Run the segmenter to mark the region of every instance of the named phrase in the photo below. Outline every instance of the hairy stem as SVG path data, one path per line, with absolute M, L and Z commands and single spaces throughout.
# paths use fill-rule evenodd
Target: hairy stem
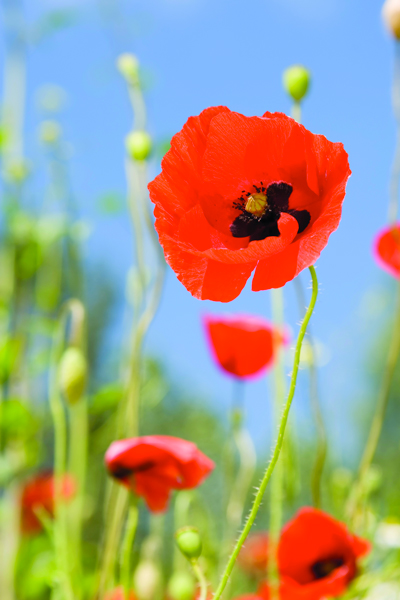
M 283 443 L 286 426 L 291 406 L 295 391 L 299 366 L 301 347 L 307 327 L 316 303 L 318 292 L 318 282 L 314 267 L 309 267 L 312 279 L 312 293 L 311 300 L 304 319 L 300 329 L 296 345 L 293 368 L 288 395 L 283 411 L 280 423 L 277 442 L 273 451 L 272 457 L 268 465 L 258 491 L 255 497 L 248 519 L 229 559 L 215 595 L 213 599 L 218 600 L 221 596 L 227 584 L 241 548 L 248 535 L 255 520 L 268 484 L 278 460 Z

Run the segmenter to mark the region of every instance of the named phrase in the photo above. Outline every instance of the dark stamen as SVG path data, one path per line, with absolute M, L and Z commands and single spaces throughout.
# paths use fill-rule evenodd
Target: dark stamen
M 344 564 L 344 559 L 337 557 L 334 557 L 315 562 L 311 567 L 313 575 L 316 580 L 325 578 L 331 574 L 335 570 L 340 567 Z

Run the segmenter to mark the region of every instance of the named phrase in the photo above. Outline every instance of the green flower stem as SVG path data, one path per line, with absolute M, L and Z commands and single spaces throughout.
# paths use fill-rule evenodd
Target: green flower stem
M 136 498 L 131 499 L 126 526 L 124 537 L 122 544 L 120 561 L 121 567 L 120 578 L 124 588 L 125 600 L 129 600 L 129 595 L 131 588 L 131 555 L 137 529 L 139 512 Z
M 399 191 L 400 171 L 400 43 L 396 40 L 393 83 L 392 90 L 392 105 L 396 123 L 396 147 L 393 162 L 390 183 L 390 198 L 388 216 L 389 223 L 394 223 L 398 216 Z
M 268 578 L 271 586 L 272 596 L 278 598 L 279 582 L 279 574 L 277 564 L 277 549 L 283 517 L 282 512 L 283 488 L 283 462 L 281 457 L 277 464 L 271 480 L 270 503 L 269 540 L 269 545 Z M 284 362 L 284 354 L 282 350 L 278 349 L 278 355 L 275 362 L 274 375 L 274 385 L 275 389 L 274 400 L 274 422 L 278 426 L 284 403 L 286 394 L 286 384 Z M 282 330 L 284 325 L 284 308 L 283 289 L 271 289 L 272 319 L 275 327 Z
M 350 522 L 354 524 L 360 509 L 364 494 L 366 478 L 376 451 L 381 433 L 388 404 L 391 386 L 400 354 L 400 283 L 398 283 L 397 296 L 394 321 L 392 331 L 392 336 L 377 402 L 368 438 L 360 464 L 356 481 L 351 492 L 348 504 L 348 513 Z
M 69 470 L 77 485 L 77 491 L 76 496 L 70 505 L 69 513 L 71 518 L 70 526 L 71 530 L 71 545 L 73 549 L 72 556 L 74 563 L 74 571 L 76 582 L 82 582 L 82 537 L 83 515 L 85 499 L 85 490 L 87 466 L 88 446 L 88 425 L 87 400 L 84 396 L 79 402 L 70 407 L 70 430 L 73 436 L 73 441 L 70 445 Z
M 318 374 L 316 364 L 316 352 L 314 339 L 311 333 L 311 329 L 309 329 L 308 336 L 310 348 L 309 370 L 310 396 L 311 409 L 313 413 L 317 434 L 317 445 L 315 461 L 313 466 L 311 478 L 311 485 L 313 504 L 316 508 L 321 508 L 321 483 L 323 470 L 327 454 L 327 436 L 323 418 L 319 396 L 318 385 Z M 300 277 L 295 278 L 295 286 L 300 312 L 306 304 L 302 283 Z
M 291 378 L 288 396 L 283 411 L 278 434 L 278 438 L 270 461 L 267 467 L 258 491 L 256 495 L 248 518 L 244 528 L 229 559 L 213 600 L 219 600 L 227 584 L 240 550 L 248 535 L 255 520 L 263 498 L 266 489 L 279 457 L 283 442 L 287 422 L 291 405 L 295 391 L 299 366 L 302 342 L 317 299 L 318 291 L 318 282 L 314 267 L 309 267 L 312 279 L 312 294 L 310 303 L 300 329 L 295 350 L 293 370 Z
M 200 587 L 200 594 L 198 600 L 207 600 L 208 588 L 208 584 L 203 572 L 199 565 L 197 560 L 194 559 L 190 561 L 191 563 L 192 569 Z
M 64 309 L 55 332 L 50 365 L 49 386 L 49 400 L 54 429 L 54 465 L 55 487 L 55 501 L 54 538 L 56 558 L 58 565 L 59 576 L 62 598 L 66 600 L 75 600 L 71 579 L 69 559 L 69 548 L 68 527 L 66 509 L 62 499 L 62 489 L 66 463 L 67 432 L 66 417 L 58 385 L 58 363 L 62 351 L 66 316 L 66 310 Z
M 294 119 L 299 123 L 301 123 L 301 103 L 299 102 L 295 102 L 292 107 L 291 115 L 293 119 Z

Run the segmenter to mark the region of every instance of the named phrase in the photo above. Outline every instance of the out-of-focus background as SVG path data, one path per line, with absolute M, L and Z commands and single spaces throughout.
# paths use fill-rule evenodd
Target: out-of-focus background
M 356 464 L 361 422 L 368 422 L 375 373 L 380 371 L 379 345 L 391 307 L 394 283 L 375 266 L 371 252 L 372 239 L 386 219 L 389 171 L 395 139 L 390 93 L 394 48 L 380 18 L 381 1 L 311 0 L 249 0 L 242 2 L 203 0 L 152 0 L 132 2 L 113 0 L 37 0 L 26 2 L 2 0 L 0 58 L 4 66 L 6 41 L 24 32 L 26 67 L 24 154 L 35 168 L 30 185 L 32 202 L 39 203 L 44 184 L 36 131 L 43 114 L 39 100 L 46 91 L 61 96 L 62 108 L 59 116 L 70 164 L 70 188 L 76 216 L 81 220 L 88 287 L 109 305 L 106 322 L 107 333 L 99 347 L 104 382 L 113 377 L 125 327 L 124 299 L 127 273 L 132 261 L 132 231 L 125 202 L 124 137 L 131 127 L 132 115 L 123 81 L 114 64 L 120 52 L 133 52 L 140 60 L 148 110 L 149 129 L 158 148 L 151 165 L 152 177 L 159 173 L 161 156 L 172 136 L 188 118 L 208 106 L 222 104 L 246 115 L 260 115 L 267 110 L 289 112 L 292 106 L 281 85 L 282 71 L 291 64 L 302 63 L 312 72 L 312 89 L 303 104 L 303 124 L 313 132 L 323 134 L 333 141 L 342 141 L 348 153 L 352 170 L 341 223 L 317 264 L 321 293 L 311 329 L 321 348 L 320 390 L 325 416 L 338 457 L 344 464 Z M 207 312 L 234 312 L 270 315 L 270 301 L 268 292 L 251 293 L 250 286 L 230 305 L 199 301 L 191 297 L 170 270 L 160 310 L 152 326 L 146 346 L 147 353 L 158 359 L 184 395 L 197 396 L 224 417 L 232 395 L 232 382 L 212 364 L 202 328 L 201 315 Z M 271 392 L 264 379 L 247 384 L 246 405 L 248 424 L 258 447 L 266 451 L 269 446 Z M 301 436 L 314 434 L 308 408 L 307 375 L 303 371 L 292 417 L 302 424 Z M 286 321 L 295 330 L 300 314 L 292 282 L 285 287 Z M 308 273 L 302 273 L 303 286 L 308 286 Z

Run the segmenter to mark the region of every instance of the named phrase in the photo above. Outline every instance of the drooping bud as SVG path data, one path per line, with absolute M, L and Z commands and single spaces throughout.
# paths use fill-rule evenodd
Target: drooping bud
M 202 549 L 202 542 L 199 533 L 197 529 L 192 527 L 186 527 L 179 530 L 175 533 L 175 537 L 177 545 L 179 549 L 185 557 L 189 560 L 197 559 L 201 555 Z
M 123 76 L 129 84 L 136 85 L 139 83 L 139 62 L 135 55 L 128 53 L 123 53 L 118 57 L 117 62 L 117 67 L 119 71 Z
M 283 85 L 285 90 L 292 98 L 296 102 L 300 102 L 304 98 L 307 93 L 311 79 L 309 70 L 301 65 L 293 65 L 285 70 L 283 74 Z
M 41 123 L 39 127 L 39 137 L 40 141 L 46 144 L 54 144 L 60 139 L 61 135 L 61 127 L 58 122 L 50 120 L 46 120 Z
M 168 583 L 168 594 L 171 600 L 190 600 L 194 597 L 195 591 L 195 583 L 191 575 L 184 571 L 178 571 L 173 574 Z
M 138 161 L 144 160 L 148 158 L 152 150 L 152 140 L 149 134 L 145 131 L 137 130 L 139 131 L 134 131 L 128 134 L 125 140 L 126 149 L 130 157 Z
M 400 0 L 386 0 L 383 5 L 382 10 L 382 16 L 385 24 L 390 33 L 397 39 L 400 40 Z
M 82 351 L 78 347 L 71 346 L 65 350 L 60 362 L 59 369 L 59 383 L 61 390 L 67 401 L 71 404 L 77 403 L 82 397 L 85 391 L 87 375 L 87 361 Z

